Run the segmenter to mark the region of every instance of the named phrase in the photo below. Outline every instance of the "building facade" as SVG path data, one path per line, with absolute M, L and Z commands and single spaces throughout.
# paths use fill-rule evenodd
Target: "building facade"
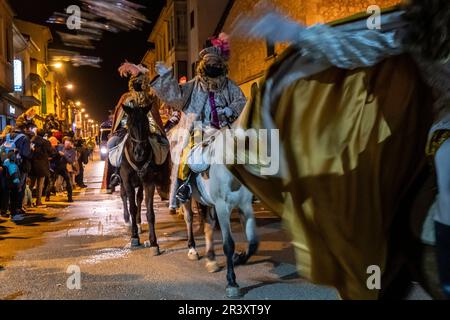
M 231 38 L 231 42 L 230 77 L 237 82 L 247 96 L 249 96 L 251 91 L 251 87 L 261 79 L 267 69 L 274 61 L 277 56 L 286 48 L 286 44 L 278 44 L 274 46 L 270 46 L 264 41 L 251 41 Z M 307 25 L 311 25 L 315 23 L 324 23 L 339 19 L 361 12 L 366 11 L 368 7 L 374 4 L 374 0 L 337 0 L 333 1 L 329 0 L 272 0 L 272 4 L 292 18 Z M 231 0 L 232 4 L 231 8 L 226 13 L 221 28 L 224 32 L 229 33 L 233 23 L 240 14 L 245 13 L 250 14 L 258 0 Z M 389 7 L 398 4 L 400 0 L 379 0 L 375 3 L 381 7 Z
M 18 92 L 16 96 L 20 98 L 25 109 L 34 108 L 37 113 L 37 124 L 42 126 L 46 115 L 52 113 L 57 113 L 58 106 L 55 106 L 55 88 L 57 87 L 52 72 L 48 66 L 48 45 L 53 40 L 52 35 L 48 27 L 26 21 L 15 19 L 14 23 L 21 34 L 27 41 L 29 49 L 27 54 L 18 54 L 16 60 L 20 61 L 24 67 L 22 71 L 24 84 L 22 92 Z
M 158 19 L 148 40 L 152 45 L 152 49 L 148 50 L 142 61 L 149 68 L 152 73 L 151 75 L 156 76 L 154 72 L 156 62 L 161 61 L 173 68 L 175 74 L 178 79 L 188 76 L 188 45 L 187 12 L 187 0 L 167 0 L 166 4 L 162 10 Z
M 188 50 L 188 64 L 189 62 L 188 78 L 191 79 L 196 75 L 196 64 L 198 60 L 198 55 L 201 50 L 207 47 L 208 39 L 213 36 L 220 21 L 223 16 L 229 2 L 229 0 L 217 0 L 213 1 L 207 0 L 188 0 L 187 3 L 189 45 Z
M 150 70 L 152 77 L 156 76 L 154 68 L 157 61 L 161 61 L 173 68 L 175 76 L 180 80 L 186 76 L 186 80 L 192 79 L 195 75 L 199 52 L 206 47 L 209 38 L 213 36 L 226 9 L 230 2 L 229 0 L 217 0 L 213 1 L 209 0 L 173 0 L 168 1 L 161 13 L 155 26 L 148 40 L 151 44 L 152 48 L 146 53 L 142 61 Z
M 14 91 L 14 56 L 13 33 L 13 18 L 14 14 L 10 6 L 6 0 L 0 0 L 0 129 L 2 130 L 7 124 L 14 124 L 16 109 L 11 100 L 9 93 Z

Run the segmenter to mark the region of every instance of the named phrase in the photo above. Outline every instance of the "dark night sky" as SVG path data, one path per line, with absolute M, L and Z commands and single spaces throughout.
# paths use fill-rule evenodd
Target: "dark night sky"
M 94 43 L 96 50 L 85 50 L 73 47 L 65 47 L 61 45 L 60 39 L 54 30 L 68 31 L 59 29 L 60 27 L 46 23 L 47 19 L 56 11 L 65 13 L 65 8 L 70 5 L 79 4 L 77 0 L 39 0 L 35 1 L 27 0 L 9 0 L 18 18 L 49 26 L 53 33 L 54 43 L 49 47 L 75 51 L 85 55 L 98 56 L 103 60 L 101 69 L 90 67 L 73 67 L 66 64 L 68 78 L 76 87 L 70 97 L 75 100 L 79 100 L 86 104 L 87 111 L 95 120 L 104 121 L 108 115 L 108 110 L 113 109 L 121 95 L 127 90 L 127 80 L 122 78 L 118 74 L 117 69 L 125 59 L 131 62 L 140 62 L 149 47 L 147 40 L 149 35 L 165 0 L 134 0 L 133 2 L 145 5 L 147 9 L 142 11 L 152 23 L 144 25 L 143 31 L 112 33 L 105 33 L 101 41 Z

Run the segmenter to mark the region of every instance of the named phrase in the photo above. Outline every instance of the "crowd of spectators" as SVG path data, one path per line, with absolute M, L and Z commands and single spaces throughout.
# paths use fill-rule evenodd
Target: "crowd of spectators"
M 67 202 L 73 202 L 73 188 L 87 188 L 84 182 L 84 166 L 89 162 L 89 157 L 92 152 L 92 146 L 85 143 L 83 139 L 77 139 L 72 131 L 64 132 L 60 123 L 55 116 L 49 115 L 45 120 L 43 127 L 39 129 L 34 120 L 36 114 L 34 110 L 30 109 L 18 118 L 14 127 L 8 126 L 0 133 L 0 213 L 3 218 L 10 218 L 16 222 L 25 219 L 29 207 L 46 207 L 41 199 L 45 196 L 45 203 L 50 202 L 52 195 L 67 194 Z

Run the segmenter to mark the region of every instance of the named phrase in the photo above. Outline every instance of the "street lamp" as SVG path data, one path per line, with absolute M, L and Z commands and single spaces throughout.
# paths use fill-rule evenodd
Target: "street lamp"
M 53 67 L 56 69 L 61 69 L 63 66 L 64 65 L 60 62 L 55 62 L 57 63 L 53 64 Z
M 83 126 L 85 134 L 85 139 L 88 135 L 88 122 L 89 116 L 90 115 L 86 114 L 84 116 L 84 124 Z
M 70 83 L 66 85 L 65 88 L 69 90 L 73 90 L 74 89 L 74 85 Z

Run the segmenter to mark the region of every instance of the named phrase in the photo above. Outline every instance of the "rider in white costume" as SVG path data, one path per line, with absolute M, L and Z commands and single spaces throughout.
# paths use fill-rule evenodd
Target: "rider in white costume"
M 152 90 L 162 102 L 176 110 L 183 111 L 183 116 L 178 128 L 184 128 L 193 134 L 194 126 L 201 122 L 203 128 L 211 127 L 215 129 L 220 129 L 230 124 L 238 118 L 246 103 L 246 99 L 242 91 L 233 81 L 228 78 L 228 69 L 227 62 L 230 56 L 228 38 L 225 34 L 220 34 L 218 38 L 212 39 L 212 45 L 200 52 L 196 76 L 190 81 L 180 85 L 174 76 L 172 70 L 166 67 L 161 63 L 157 63 L 156 70 L 159 75 L 150 85 Z M 180 163 L 178 178 L 180 185 L 177 195 L 178 200 L 183 203 L 190 199 L 192 190 L 189 184 L 189 177 L 190 171 L 187 165 L 183 160 L 178 162 L 175 155 L 173 160 L 175 164 Z M 118 70 L 123 74 L 136 74 L 140 72 L 149 72 L 145 68 L 127 63 Z M 193 147 L 191 137 L 187 136 L 178 146 L 184 155 Z

